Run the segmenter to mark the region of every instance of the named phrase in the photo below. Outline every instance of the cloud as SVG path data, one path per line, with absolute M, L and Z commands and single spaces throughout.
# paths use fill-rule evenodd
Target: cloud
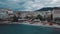
M 55 3 L 59 0 L 52 0 L 53 1 L 49 3 L 51 4 Z
M 24 5 L 26 10 L 28 11 L 29 10 L 36 10 L 41 8 L 45 5 L 39 3 L 41 2 L 39 1 L 40 2 L 36 1 L 34 1 L 30 0 L 32 1 L 27 1 Z
M 22 10 L 25 11 L 23 10 L 28 11 L 32 11 L 40 9 L 44 7 L 53 7 L 60 6 L 60 0 L 0 0 L 0 8 L 3 8 L 1 7 L 6 8 L 10 8 L 14 10 Z
M 60 7 L 60 0 L 53 0 L 47 5 L 49 6 L 56 7 Z

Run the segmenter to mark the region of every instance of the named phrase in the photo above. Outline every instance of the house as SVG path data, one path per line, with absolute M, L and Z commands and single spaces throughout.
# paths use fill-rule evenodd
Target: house
M 48 11 L 15 11 L 17 12 L 15 13 L 20 12 L 20 17 L 25 18 L 23 17 L 30 16 L 34 16 L 35 17 L 40 14 L 41 15 L 44 17 L 45 14 L 47 16 L 50 12 Z M 47 15 L 46 14 L 47 12 Z
M 8 18 L 10 16 L 7 14 L 12 14 L 14 12 L 12 11 L 9 9 L 10 10 L 6 9 L 0 9 L 0 17 L 1 19 Z

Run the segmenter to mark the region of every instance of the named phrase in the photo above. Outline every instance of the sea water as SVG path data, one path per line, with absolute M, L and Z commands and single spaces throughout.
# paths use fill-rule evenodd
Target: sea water
M 30 25 L 22 24 L 4 24 L 2 25 L 1 23 L 0 28 L 0 34 L 60 34 L 60 28 L 53 28 L 49 27 L 37 26 Z

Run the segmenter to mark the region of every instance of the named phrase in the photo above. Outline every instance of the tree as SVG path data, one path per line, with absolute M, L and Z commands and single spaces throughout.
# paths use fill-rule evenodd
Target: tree
M 21 13 L 20 12 L 16 12 L 17 18 L 19 19 L 23 18 L 21 16 Z
M 29 19 L 27 18 L 31 19 L 34 17 L 32 16 L 27 16 L 24 18 Z
M 30 17 L 26 16 L 25 18 L 28 19 Z
M 43 16 L 39 14 L 38 14 L 36 18 L 37 19 L 43 20 Z
M 18 22 L 18 19 L 14 14 L 13 18 L 13 22 Z

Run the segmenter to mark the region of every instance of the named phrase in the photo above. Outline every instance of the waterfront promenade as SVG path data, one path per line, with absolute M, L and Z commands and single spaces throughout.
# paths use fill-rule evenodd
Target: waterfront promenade
M 60 25 L 52 23 L 50 23 L 46 21 L 36 21 L 24 20 L 26 19 L 22 20 L 24 19 L 18 19 L 22 21 L 20 22 L 21 21 L 16 22 L 6 21 L 0 21 L 0 24 L 23 24 L 27 25 L 38 26 L 49 27 L 60 28 Z

